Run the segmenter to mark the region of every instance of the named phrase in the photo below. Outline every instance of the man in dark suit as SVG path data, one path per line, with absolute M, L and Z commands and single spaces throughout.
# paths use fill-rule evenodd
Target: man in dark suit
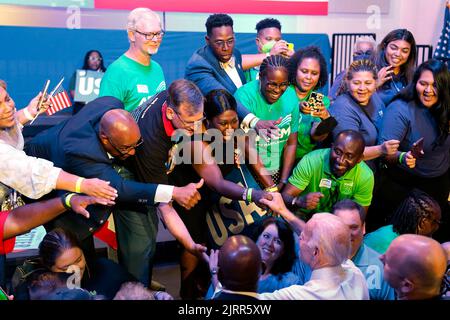
M 87 104 L 80 112 L 56 126 L 45 131 L 35 137 L 27 144 L 26 149 L 27 154 L 52 161 L 56 165 L 70 172 L 89 178 L 99 178 L 110 182 L 113 187 L 117 189 L 118 195 L 116 202 L 118 207 L 132 208 L 142 219 L 146 219 L 148 207 L 157 203 L 168 203 L 173 200 L 177 201 L 180 205 L 188 207 L 195 205 L 200 197 L 194 183 L 180 188 L 159 184 L 144 183 L 123 179 L 115 169 L 120 166 L 120 162 L 135 154 L 137 149 L 142 143 L 141 133 L 138 126 L 129 113 L 123 110 L 123 104 L 118 99 L 111 97 L 101 97 Z M 121 244 L 119 238 L 119 262 L 125 265 L 128 271 L 140 279 L 149 273 L 150 259 L 150 251 L 146 234 L 152 230 L 135 231 L 132 225 L 128 226 L 124 224 L 122 229 L 126 229 L 126 244 Z M 93 244 L 92 235 L 108 218 L 111 211 L 95 212 L 89 219 L 80 219 L 73 215 L 63 215 L 54 220 L 52 225 L 69 229 L 76 234 L 83 243 L 83 248 L 88 254 L 93 255 Z M 168 226 L 178 226 L 168 230 L 181 242 L 197 254 L 196 250 L 202 251 L 203 247 L 194 243 L 179 216 L 175 214 L 168 215 L 162 214 Z M 116 226 L 117 230 L 123 226 Z
M 235 37 L 233 29 L 233 21 L 231 17 L 225 14 L 214 14 L 209 16 L 206 22 L 207 35 L 205 37 L 206 45 L 195 52 L 188 62 L 185 73 L 185 78 L 195 83 L 200 89 L 205 96 L 213 89 L 223 89 L 233 94 L 240 87 L 246 83 L 245 76 L 242 65 L 242 56 L 239 50 L 235 49 Z M 279 129 L 276 126 L 276 121 L 263 121 L 258 118 L 247 110 L 239 101 L 237 110 L 242 122 L 242 128 L 253 128 L 257 130 L 267 130 L 268 136 L 276 136 Z
M 262 264 L 260 251 L 254 242 L 248 237 L 240 235 L 236 235 L 227 239 L 221 248 L 218 253 L 218 260 L 217 269 L 212 268 L 211 272 L 213 275 L 217 273 L 218 279 L 223 288 L 221 292 L 213 298 L 216 300 L 258 300 L 256 292 Z

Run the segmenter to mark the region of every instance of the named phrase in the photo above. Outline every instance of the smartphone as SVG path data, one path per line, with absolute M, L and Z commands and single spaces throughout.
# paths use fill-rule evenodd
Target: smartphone
M 323 94 L 315 92 L 312 92 L 308 100 L 308 105 L 312 108 L 314 112 L 320 112 L 320 109 L 323 104 Z
M 37 111 L 39 111 L 41 107 L 43 102 L 45 101 L 47 94 L 48 89 L 50 82 L 50 80 L 47 80 L 43 88 L 41 97 L 40 98 L 37 105 Z
M 9 300 L 8 294 L 3 290 L 4 289 L 0 287 L 0 300 Z
M 422 137 L 415 142 L 414 142 L 411 148 L 411 153 L 416 159 L 421 157 L 423 156 L 424 138 L 425 137 Z
M 293 51 L 294 51 L 294 44 L 292 43 L 287 43 L 288 50 Z

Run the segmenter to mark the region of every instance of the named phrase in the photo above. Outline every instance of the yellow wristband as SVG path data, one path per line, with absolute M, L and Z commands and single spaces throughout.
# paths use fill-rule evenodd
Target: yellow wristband
M 264 191 L 269 192 L 278 192 L 278 189 L 276 185 L 273 185 L 273 186 L 265 188 Z
M 81 193 L 81 185 L 84 179 L 85 181 L 85 178 L 81 177 L 79 177 L 77 181 L 76 182 L 75 192 L 77 193 Z
M 68 194 L 65 198 L 65 207 L 68 208 L 72 208 L 70 202 L 71 198 L 75 195 L 75 193 L 72 193 Z
M 34 118 L 28 110 L 28 107 L 26 107 L 23 109 L 23 113 L 26 118 L 26 119 L 30 121 L 34 119 Z

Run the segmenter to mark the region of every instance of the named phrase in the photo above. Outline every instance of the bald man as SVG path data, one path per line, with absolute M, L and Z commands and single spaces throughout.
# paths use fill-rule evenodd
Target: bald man
M 219 280 L 222 285 L 222 292 L 216 296 L 213 300 L 257 300 L 256 296 L 257 286 L 261 271 L 261 265 L 262 265 L 260 252 L 254 241 L 245 236 L 237 235 L 227 239 L 221 248 L 218 253 L 217 275 Z M 212 273 L 217 272 L 213 269 Z
M 30 155 L 46 159 L 69 172 L 89 178 L 99 178 L 110 182 L 113 187 L 118 190 L 117 204 L 116 208 L 124 207 L 135 211 L 137 216 L 142 215 L 141 219 L 147 219 L 148 206 L 158 203 L 169 203 L 172 199 L 184 206 L 189 203 L 198 201 L 200 197 L 194 183 L 182 188 L 139 182 L 122 178 L 116 170 L 120 162 L 134 155 L 142 141 L 139 128 L 129 113 L 123 110 L 123 103 L 114 97 L 101 97 L 87 104 L 80 112 L 56 126 L 45 131 L 33 138 L 26 146 L 26 152 Z M 152 230 L 134 230 L 135 225 L 126 226 L 121 229 L 129 229 L 128 237 L 121 237 L 120 226 L 116 226 L 118 236 L 119 262 L 125 266 L 130 273 L 145 284 L 149 283 L 149 268 L 152 252 L 150 247 L 154 245 L 142 240 L 138 237 Z M 85 253 L 92 258 L 95 254 L 92 236 L 107 220 L 111 211 L 93 213 L 89 219 L 82 219 L 73 215 L 64 214 L 52 221 L 51 227 L 57 226 L 68 229 L 75 233 L 82 242 Z M 176 214 L 162 215 L 170 231 L 187 249 L 195 253 L 199 250 L 204 251 L 203 247 L 194 243 L 183 223 Z
M 405 234 L 398 237 L 392 242 L 387 251 L 380 258 L 384 264 L 384 279 L 395 289 L 398 300 L 416 300 L 435 299 L 440 297 L 440 292 L 441 286 L 447 265 L 447 258 L 444 250 L 438 242 L 425 236 L 409 234 Z

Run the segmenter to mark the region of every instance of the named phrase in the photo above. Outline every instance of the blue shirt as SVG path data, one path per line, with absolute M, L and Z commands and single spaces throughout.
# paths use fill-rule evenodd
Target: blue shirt
M 333 131 L 334 139 L 342 130 L 352 130 L 359 131 L 363 136 L 366 146 L 373 146 L 377 144 L 378 136 L 378 131 L 381 126 L 382 119 L 385 111 L 385 106 L 377 93 L 374 93 L 366 106 L 361 106 L 352 98 L 350 94 L 346 93 L 339 96 L 337 98 L 331 106 L 329 110 L 332 116 L 336 118 L 338 124 Z
M 394 289 L 389 286 L 383 277 L 383 265 L 379 258 L 380 254 L 368 247 L 363 243 L 355 255 L 351 260 L 361 271 L 364 274 L 369 291 L 370 300 L 395 300 L 395 294 Z M 310 280 L 312 271 L 310 267 L 301 260 L 302 259 L 297 258 L 293 267 L 292 272 L 297 275 L 299 280 L 298 284 L 302 285 Z
M 417 159 L 415 168 L 409 169 L 405 164 L 397 165 L 404 170 L 421 177 L 436 177 L 441 176 L 446 173 L 450 166 L 450 138 L 448 134 L 444 144 L 436 147 L 432 145 L 439 135 L 438 126 L 430 110 L 421 104 L 414 101 L 407 102 L 401 99 L 397 99 L 386 108 L 385 115 L 383 119 L 379 139 L 379 144 L 387 140 L 396 139 L 400 141 L 399 151 L 406 152 L 410 150 L 414 142 L 424 136 L 424 154 L 421 158 Z

